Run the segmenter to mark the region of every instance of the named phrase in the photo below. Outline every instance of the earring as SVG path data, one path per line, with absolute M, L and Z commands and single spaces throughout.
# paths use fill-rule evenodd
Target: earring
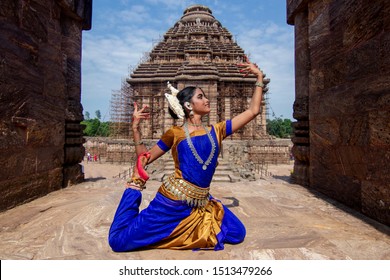
M 192 108 L 192 107 L 189 102 L 185 102 L 185 104 L 184 104 L 187 109 L 189 110 L 189 115 L 191 119 L 194 115 Z

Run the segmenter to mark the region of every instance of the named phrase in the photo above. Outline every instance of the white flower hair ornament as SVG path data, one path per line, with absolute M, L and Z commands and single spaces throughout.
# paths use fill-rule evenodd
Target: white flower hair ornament
M 168 80 L 167 85 L 168 88 L 171 92 L 171 94 L 167 93 L 165 93 L 165 96 L 168 102 L 169 106 L 169 108 L 179 117 L 177 118 L 184 119 L 185 114 L 182 107 L 177 97 L 177 95 L 179 92 L 179 90 L 178 90 L 171 85 L 169 81 Z

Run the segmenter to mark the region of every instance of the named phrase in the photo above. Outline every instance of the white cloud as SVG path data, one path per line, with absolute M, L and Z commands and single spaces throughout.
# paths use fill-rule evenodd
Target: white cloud
M 184 0 L 144 0 L 145 3 L 156 5 L 173 6 L 180 6 L 189 1 Z
M 112 90 L 116 90 L 121 88 L 122 79 L 129 75 L 129 68 L 138 64 L 143 53 L 151 49 L 151 45 L 152 37 L 156 36 L 156 32 L 148 29 L 142 30 L 138 28 L 137 32 L 130 32 L 126 33 L 121 36 L 113 35 L 106 36 L 102 35 L 93 36 L 89 34 L 85 33 L 83 40 L 83 68 L 82 66 L 83 76 L 82 101 L 85 111 L 93 112 L 98 109 L 102 111 L 102 116 L 108 115 L 109 109 L 109 104 Z
M 270 107 L 278 118 L 281 114 L 285 118 L 292 118 L 292 108 L 295 97 L 294 66 L 294 37 L 292 28 L 288 26 L 280 26 L 272 22 L 268 22 L 254 28 L 248 29 L 245 24 L 236 26 L 238 34 L 244 34 L 239 36 L 238 43 L 250 56 L 251 60 L 259 65 L 259 67 L 265 71 L 267 77 L 271 79 L 269 86 L 269 94 Z M 271 117 L 272 112 L 269 113 Z
M 152 18 L 149 13 L 149 12 L 144 6 L 138 5 L 130 6 L 130 7 L 131 8 L 120 11 L 116 17 L 117 19 L 120 23 L 120 25 L 126 24 L 128 22 L 137 23 L 141 23 L 151 19 Z

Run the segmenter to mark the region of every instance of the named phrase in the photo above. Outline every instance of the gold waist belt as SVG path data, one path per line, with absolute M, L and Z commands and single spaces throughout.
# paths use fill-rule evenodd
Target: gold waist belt
M 204 207 L 209 200 L 209 192 L 210 188 L 201 188 L 186 181 L 182 179 L 175 179 L 173 174 L 164 180 L 163 185 L 167 191 L 179 200 L 186 201 L 189 206 L 196 207 Z

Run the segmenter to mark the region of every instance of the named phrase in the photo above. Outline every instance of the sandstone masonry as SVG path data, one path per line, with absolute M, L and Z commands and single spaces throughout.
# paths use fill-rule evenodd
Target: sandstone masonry
M 91 26 L 92 0 L 19 0 L 2 0 L 0 7 L 0 170 L 0 211 L 4 210 L 83 180 L 80 164 L 84 153 L 81 122 L 82 118 L 82 107 L 80 101 L 81 89 L 81 30 L 88 30 Z
M 294 105 L 295 131 L 293 152 L 296 160 L 293 177 L 294 181 L 325 194 L 385 224 L 390 225 L 390 60 L 390 2 L 386 0 L 347 0 L 343 1 L 329 0 L 287 0 L 288 23 L 295 26 L 296 99 Z

